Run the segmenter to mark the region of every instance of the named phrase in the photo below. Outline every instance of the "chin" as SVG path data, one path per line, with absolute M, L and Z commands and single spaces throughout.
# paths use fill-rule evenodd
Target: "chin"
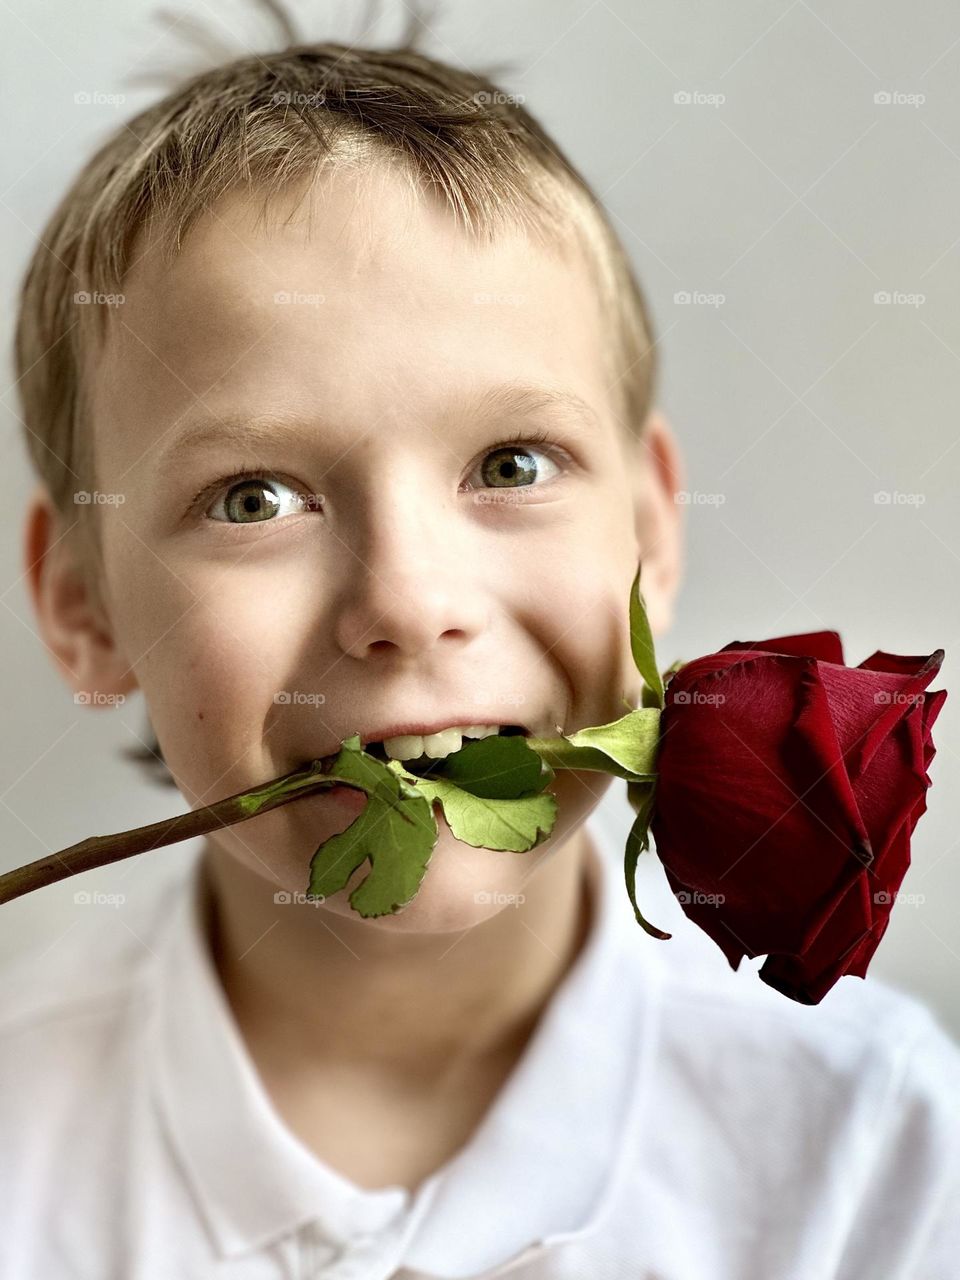
M 342 918 L 348 918 L 367 928 L 383 931 L 432 934 L 455 933 L 477 926 L 505 911 L 518 910 L 524 903 L 524 885 L 536 865 L 548 854 L 556 841 L 552 838 L 525 852 L 500 851 L 466 845 L 454 837 L 441 813 L 437 809 L 439 834 L 418 892 L 411 901 L 394 913 L 378 917 L 363 918 L 350 906 L 349 897 L 371 870 L 368 862 L 355 871 L 343 890 L 327 899 L 319 909 Z

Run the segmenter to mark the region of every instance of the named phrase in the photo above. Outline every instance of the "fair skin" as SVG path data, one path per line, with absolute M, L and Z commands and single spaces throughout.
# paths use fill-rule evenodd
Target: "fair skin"
M 665 417 L 651 413 L 640 445 L 630 441 L 603 359 L 607 322 L 584 263 L 503 233 L 494 245 L 474 245 L 441 207 L 412 199 L 386 169 L 360 187 L 355 176 L 327 174 L 307 206 L 276 225 L 259 225 L 242 197 L 229 197 L 195 225 L 171 265 L 138 240 L 121 310 L 95 367 L 94 398 L 98 490 L 125 498 L 98 511 L 103 559 L 101 610 L 41 487 L 26 520 L 29 579 L 42 636 L 75 692 L 142 693 L 167 764 L 191 808 L 251 787 L 330 750 L 357 729 L 409 719 L 525 724 L 543 734 L 615 720 L 639 694 L 628 641 L 628 590 L 638 563 L 654 634 L 668 627 L 680 573 L 682 459 Z M 581 950 L 592 918 L 591 847 L 582 824 L 612 780 L 602 774 L 565 772 L 552 785 L 560 810 L 551 837 L 525 854 L 472 848 L 455 840 L 444 820 L 419 894 L 397 914 L 363 920 L 347 901 L 368 867 L 323 904 L 274 902 L 276 890 L 303 895 L 316 847 L 349 825 L 365 802 L 358 793 L 307 798 L 209 836 L 204 849 L 203 906 L 212 959 L 253 1062 L 282 1119 L 321 1157 L 363 1186 L 415 1185 L 463 1145 L 522 1053 L 545 1006 Z M 478 396 L 510 382 L 560 389 L 584 400 L 594 417 L 479 413 Z M 276 443 L 213 442 L 189 455 L 169 453 L 190 424 L 272 415 L 296 424 Z M 551 442 L 522 446 L 530 485 L 498 479 L 510 454 L 490 450 L 503 437 L 519 442 L 542 425 Z M 261 521 L 238 520 L 239 498 L 252 495 L 281 506 Z M 250 466 L 262 477 L 240 490 L 219 482 Z M 297 493 L 322 495 L 322 507 L 295 506 Z M 213 483 L 201 509 L 190 509 L 195 491 Z M 280 689 L 310 696 L 277 703 Z

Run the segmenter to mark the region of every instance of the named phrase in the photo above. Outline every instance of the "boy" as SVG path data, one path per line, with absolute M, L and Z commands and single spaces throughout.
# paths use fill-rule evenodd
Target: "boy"
M 627 594 L 639 558 L 653 631 L 668 627 L 680 572 L 681 456 L 668 424 L 653 406 L 654 352 L 646 310 L 623 251 L 588 189 L 528 114 L 484 80 L 415 53 L 314 45 L 244 59 L 203 74 L 122 128 L 88 164 L 42 236 L 24 287 L 16 352 L 30 451 L 43 480 L 28 511 L 26 561 L 41 634 L 77 692 L 143 692 L 169 774 L 192 807 L 237 792 L 331 751 L 352 732 L 414 755 L 408 739 L 515 723 L 539 733 L 607 722 L 640 697 L 628 644 Z M 361 920 L 342 893 L 318 905 L 303 898 L 312 852 L 359 813 L 363 797 L 327 795 L 297 802 L 211 836 L 190 871 L 140 921 L 21 963 L 4 985 L 0 1050 L 4 1277 L 419 1277 L 948 1278 L 960 1246 L 956 1049 L 925 1008 L 877 982 L 842 984 L 820 1008 L 795 1006 L 678 937 L 664 947 L 635 926 L 617 867 L 625 836 L 584 825 L 611 781 L 588 773 L 557 775 L 558 821 L 548 841 L 522 856 L 460 845 L 443 823 L 420 894 L 397 915 Z M 77 291 L 114 302 L 75 306 Z

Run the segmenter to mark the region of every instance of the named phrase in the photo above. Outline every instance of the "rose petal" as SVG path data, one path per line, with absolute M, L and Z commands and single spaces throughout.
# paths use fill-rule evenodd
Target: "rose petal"
M 917 697 L 936 676 L 942 664 L 944 651 L 939 649 L 922 662 L 921 666 L 912 676 L 900 677 L 903 683 L 895 690 L 896 696 L 890 705 L 885 706 L 869 731 L 848 753 L 848 765 L 851 779 L 854 783 L 867 767 L 879 746 L 891 732 L 896 722 L 917 706 L 919 701 Z
M 858 820 L 841 765 L 832 773 L 828 766 L 838 760 L 838 744 L 829 747 L 829 718 L 822 689 L 814 710 L 802 717 L 811 694 L 798 694 L 798 660 L 778 655 L 762 655 L 726 671 L 708 687 L 725 695 L 727 701 L 714 707 L 695 703 L 664 707 L 658 767 L 660 779 L 651 830 L 660 860 L 682 886 L 706 894 L 724 894 L 721 918 L 747 954 L 760 955 L 775 949 L 800 952 L 863 865 L 852 853 L 864 849 L 865 829 Z M 800 717 L 800 734 L 790 730 L 790 749 L 784 747 L 784 727 Z M 818 741 L 810 716 L 823 720 Z M 808 687 L 820 689 L 814 675 Z M 800 667 L 815 672 L 813 661 Z
M 825 630 L 817 632 L 795 634 L 762 641 L 748 642 L 736 641 L 724 646 L 720 652 L 739 649 L 748 649 L 804 657 L 809 657 L 843 666 L 844 661 L 841 637 L 836 631 Z

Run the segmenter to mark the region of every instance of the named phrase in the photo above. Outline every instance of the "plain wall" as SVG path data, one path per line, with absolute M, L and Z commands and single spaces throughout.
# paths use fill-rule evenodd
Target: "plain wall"
M 490 0 L 485 6 L 446 0 L 425 49 L 466 66 L 514 65 L 499 82 L 524 100 L 590 181 L 614 218 L 650 301 L 662 364 L 661 403 L 679 435 L 687 466 L 686 578 L 672 631 L 657 641 L 661 665 L 713 651 L 728 642 L 826 628 L 840 631 L 851 666 L 875 651 L 948 655 L 934 688 L 955 689 L 960 636 L 957 406 L 960 370 L 958 197 L 960 193 L 960 30 L 953 5 L 901 3 L 855 0 L 841 7 L 787 0 L 707 4 Z M 28 466 L 9 354 L 1 403 L 6 500 L 0 510 L 0 608 L 5 728 L 0 745 L 0 870 L 12 868 L 88 836 L 139 825 L 185 809 L 177 791 L 158 788 L 119 754 L 144 734 L 145 712 L 138 697 L 109 712 L 76 705 L 38 635 L 23 576 L 23 516 L 35 480 Z M 3 53 L 0 203 L 3 340 L 9 353 L 19 281 L 40 230 L 73 175 L 110 131 L 161 93 L 129 77 L 200 65 L 142 0 L 108 0 L 85 8 L 63 0 L 7 0 L 0 13 Z M 958 689 L 938 718 L 929 808 L 914 834 L 913 863 L 870 971 L 919 996 L 960 1039 Z M 74 893 L 96 889 L 144 898 L 192 852 L 182 844 L 62 882 L 1 908 L 0 959 L 41 938 L 53 947 L 91 909 L 123 924 L 123 910 L 75 903 Z M 269 26 L 248 5 L 200 3 L 188 7 L 237 53 L 269 46 Z M 362 29 L 359 5 L 298 5 L 301 24 L 311 38 L 355 39 Z M 614 784 L 603 803 L 605 818 L 625 834 L 630 820 L 622 786 Z M 395 39 L 402 7 L 390 5 L 366 44 Z M 640 886 L 664 879 L 653 853 L 641 865 Z

